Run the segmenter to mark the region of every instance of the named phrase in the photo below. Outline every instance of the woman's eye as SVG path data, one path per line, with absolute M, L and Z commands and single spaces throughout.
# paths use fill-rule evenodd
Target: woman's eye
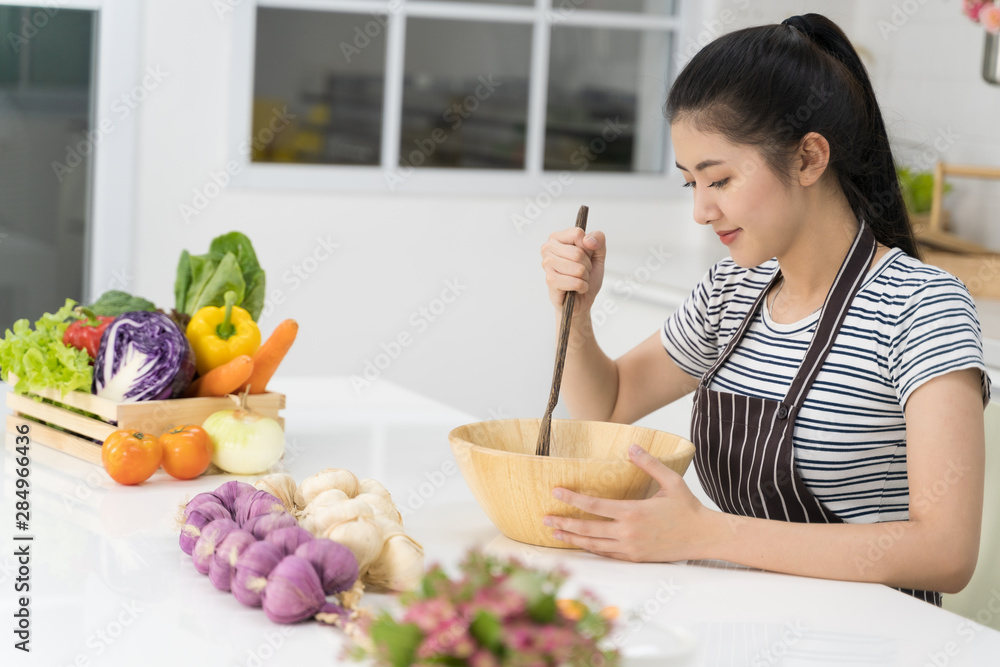
M 722 187 L 726 185 L 730 179 L 728 177 L 712 183 L 707 187 Z M 689 182 L 686 182 L 681 186 L 685 188 L 690 188 L 695 186 L 694 180 Z

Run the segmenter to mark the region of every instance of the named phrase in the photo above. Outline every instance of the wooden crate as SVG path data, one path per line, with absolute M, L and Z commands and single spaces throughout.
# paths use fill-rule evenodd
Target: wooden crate
M 135 429 L 158 436 L 169 427 L 189 423 L 200 424 L 215 411 L 236 407 L 229 397 L 187 398 L 127 403 L 118 403 L 92 394 L 76 391 L 61 396 L 57 390 L 44 390 L 35 394 L 19 395 L 10 390 L 7 396 L 7 407 L 13 412 L 7 416 L 7 431 L 14 431 L 19 424 L 28 424 L 32 443 L 49 447 L 101 466 L 101 444 L 110 433 L 119 428 Z M 285 396 L 279 393 L 270 392 L 248 396 L 248 405 L 259 414 L 276 419 L 284 428 L 284 420 L 278 412 L 285 407 Z M 93 416 L 88 416 L 72 411 L 68 407 L 84 410 Z

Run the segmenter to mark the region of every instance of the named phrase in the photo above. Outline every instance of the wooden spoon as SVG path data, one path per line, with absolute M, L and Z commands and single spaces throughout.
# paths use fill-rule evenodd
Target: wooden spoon
M 576 291 L 566 292 L 564 302 L 551 389 L 546 411 L 541 422 L 535 453 L 538 456 L 549 456 L 551 433 L 551 416 L 557 404 L 565 359 L 567 352 L 572 313 L 574 307 Z M 589 210 L 588 206 L 581 206 L 578 212 L 576 223 L 576 227 L 585 231 Z

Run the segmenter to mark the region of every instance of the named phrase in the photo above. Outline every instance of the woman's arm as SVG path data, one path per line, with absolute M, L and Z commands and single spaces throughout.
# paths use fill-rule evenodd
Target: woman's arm
M 560 539 L 596 553 L 633 561 L 672 561 L 688 559 L 714 558 L 779 572 L 832 579 L 875 582 L 899 587 L 955 593 L 969 582 L 977 561 L 982 512 L 985 445 L 979 370 L 965 369 L 931 379 L 912 393 L 905 408 L 910 502 L 909 521 L 874 524 L 806 524 L 740 517 L 706 509 L 695 499 L 681 477 L 641 450 L 632 460 L 658 480 L 662 489 L 651 499 L 640 501 L 617 501 L 592 498 L 561 489 L 554 491 L 562 501 L 614 521 L 591 521 L 546 517 Z
M 657 333 L 641 343 L 617 360 L 610 359 L 601 349 L 594 335 L 590 311 L 603 282 L 606 248 L 604 235 L 600 231 L 586 236 L 581 229 L 572 228 L 552 234 L 542 248 L 542 261 L 551 300 L 557 310 L 557 330 L 566 291 L 578 291 L 572 320 L 570 341 L 563 373 L 562 394 L 572 418 L 630 423 L 694 390 L 698 381 L 679 368 L 665 351 Z
M 659 333 L 655 333 L 618 359 L 613 361 L 601 350 L 594 337 L 588 314 L 586 325 L 578 328 L 579 335 L 571 338 L 564 369 L 563 394 L 570 414 L 573 418 L 629 424 L 693 391 L 699 382 L 679 368 L 663 348 Z

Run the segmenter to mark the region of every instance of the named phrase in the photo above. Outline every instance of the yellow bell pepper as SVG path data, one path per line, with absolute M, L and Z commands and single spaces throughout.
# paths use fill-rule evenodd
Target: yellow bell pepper
M 252 356 L 260 346 L 261 338 L 259 329 L 246 309 L 235 306 L 236 293 L 228 290 L 225 295 L 225 307 L 207 306 L 199 309 L 191 319 L 186 329 L 186 336 L 191 344 L 195 354 L 197 371 L 201 376 L 241 355 Z

